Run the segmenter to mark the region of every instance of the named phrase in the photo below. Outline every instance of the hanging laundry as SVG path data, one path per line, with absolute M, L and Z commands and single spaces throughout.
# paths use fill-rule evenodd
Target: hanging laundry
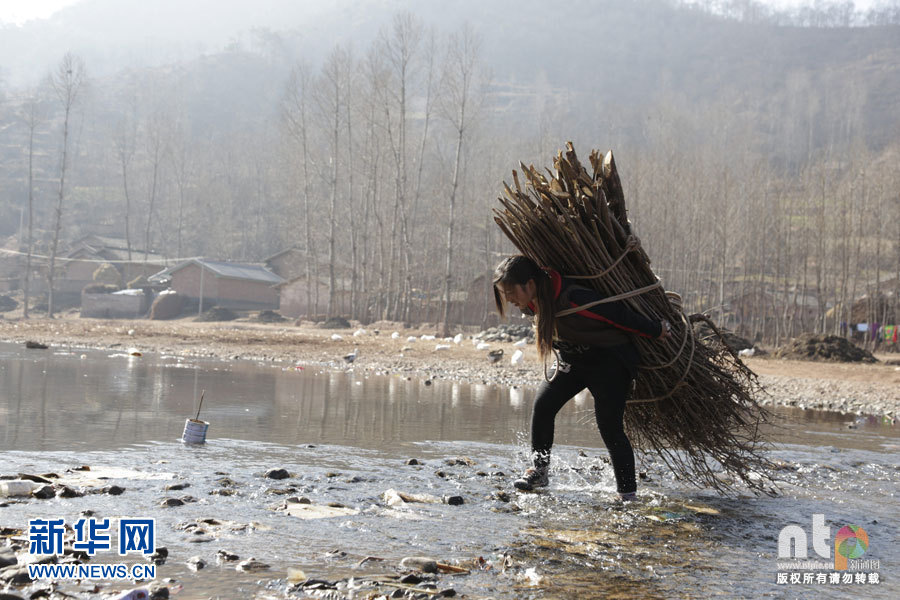
M 857 331 L 860 332 L 867 332 L 868 330 L 868 323 L 860 323 L 858 324 L 857 325 Z

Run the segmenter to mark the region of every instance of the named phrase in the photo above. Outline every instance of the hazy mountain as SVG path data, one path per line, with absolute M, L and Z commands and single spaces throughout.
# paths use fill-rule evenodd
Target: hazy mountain
M 440 3 L 405 0 L 336 0 L 330 3 L 260 0 L 251 4 L 229 0 L 160 0 L 150 3 L 133 0 L 84 0 L 49 19 L 0 29 L 0 72 L 12 88 L 29 85 L 44 76 L 67 49 L 84 57 L 93 78 L 106 78 L 126 68 L 133 69 L 182 62 L 196 65 L 198 57 L 242 50 L 266 57 L 270 62 L 289 64 L 299 57 L 315 65 L 337 44 L 347 44 L 361 54 L 397 11 L 410 10 L 441 32 L 451 32 L 468 20 L 484 38 L 483 55 L 497 82 L 532 88 L 539 85 L 563 90 L 569 95 L 569 107 L 584 114 L 614 107 L 638 108 L 655 104 L 660 97 L 672 97 L 689 107 L 724 103 L 737 113 L 764 114 L 769 128 L 782 129 L 779 119 L 789 114 L 799 134 L 807 120 L 849 120 L 873 147 L 881 147 L 900 133 L 900 29 L 896 26 L 853 28 L 801 28 L 728 20 L 659 0 L 573 0 L 555 8 L 540 0 L 448 0 Z M 828 134 L 819 128 L 812 145 L 828 143 Z

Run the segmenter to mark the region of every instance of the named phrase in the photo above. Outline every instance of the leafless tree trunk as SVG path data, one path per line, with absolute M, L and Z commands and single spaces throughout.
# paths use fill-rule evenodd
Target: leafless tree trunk
M 135 153 L 135 146 L 137 135 L 137 99 L 133 97 L 128 101 L 129 114 L 124 115 L 119 123 L 114 141 L 114 145 L 118 156 L 121 169 L 124 197 L 125 201 L 124 228 L 128 260 L 132 261 L 131 229 L 130 225 L 131 211 L 131 203 L 128 178 L 128 170 Z
M 65 185 L 68 166 L 69 135 L 70 119 L 74 108 L 84 85 L 85 75 L 84 63 L 82 59 L 67 52 L 59 64 L 55 72 L 51 76 L 51 84 L 62 106 L 64 112 L 62 138 L 62 153 L 60 163 L 58 195 L 57 204 L 54 216 L 54 232 L 52 241 L 48 272 L 48 317 L 53 319 L 54 307 L 54 290 L 55 266 L 62 223 L 62 217 L 65 194 Z
M 157 113 L 148 122 L 148 155 L 150 159 L 151 174 L 149 186 L 148 209 L 144 243 L 144 263 L 147 264 L 151 243 L 151 230 L 157 197 L 160 165 L 163 157 L 163 141 L 162 124 L 163 118 L 161 114 Z
M 461 33 L 452 37 L 449 48 L 444 81 L 444 92 L 443 96 L 445 113 L 450 121 L 455 137 L 455 148 L 453 172 L 448 203 L 449 208 L 444 279 L 444 302 L 442 318 L 442 332 L 444 336 L 449 335 L 453 270 L 453 257 L 454 231 L 456 223 L 456 204 L 459 187 L 462 161 L 463 147 L 471 117 L 468 111 L 476 93 L 479 64 L 479 40 L 469 26 L 465 26 Z
M 23 316 L 26 320 L 29 316 L 30 286 L 33 245 L 33 239 L 34 169 L 34 150 L 35 132 L 42 120 L 36 97 L 32 96 L 28 100 L 21 116 L 29 130 L 28 153 L 28 222 L 26 247 L 27 247 L 26 263 L 24 283 Z
M 310 185 L 310 161 L 308 135 L 309 92 L 311 84 L 311 77 L 306 66 L 298 65 L 292 71 L 287 88 L 283 105 L 283 114 L 288 124 L 288 131 L 300 145 L 302 155 L 303 175 L 302 208 L 304 224 L 304 247 L 306 255 L 305 266 L 307 311 L 313 315 L 318 313 L 318 255 L 315 245 L 312 241 L 310 201 L 311 196 Z M 313 304 L 313 290 L 316 290 L 316 300 Z
M 338 214 L 337 210 L 338 192 L 338 179 L 340 156 L 340 138 L 342 109 L 346 100 L 345 96 L 348 74 L 352 61 L 348 51 L 336 46 L 327 59 L 322 72 L 320 90 L 318 97 L 320 109 L 324 118 L 328 119 L 330 130 L 329 135 L 330 141 L 329 220 L 328 247 L 329 275 L 329 295 L 327 309 L 328 317 L 334 316 L 337 286 L 335 266 L 336 233 Z

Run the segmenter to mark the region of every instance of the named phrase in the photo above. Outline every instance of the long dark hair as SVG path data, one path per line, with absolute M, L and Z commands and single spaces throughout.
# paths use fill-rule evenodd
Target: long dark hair
M 548 273 L 539 267 L 535 261 L 525 255 L 514 255 L 503 260 L 495 269 L 493 280 L 493 287 L 496 307 L 502 317 L 505 313 L 505 300 L 498 285 L 526 285 L 528 281 L 534 280 L 536 288 L 536 309 L 535 313 L 537 348 L 542 359 L 552 351 L 552 341 L 555 330 L 555 315 L 554 296 L 551 281 Z

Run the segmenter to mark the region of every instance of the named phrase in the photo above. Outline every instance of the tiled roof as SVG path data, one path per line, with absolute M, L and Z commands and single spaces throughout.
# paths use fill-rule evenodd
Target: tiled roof
M 205 259 L 190 259 L 154 275 L 149 279 L 154 280 L 164 279 L 172 274 L 191 264 L 196 264 L 206 268 L 221 277 L 266 283 L 272 285 L 282 283 L 284 280 L 261 265 L 220 261 L 213 261 Z

